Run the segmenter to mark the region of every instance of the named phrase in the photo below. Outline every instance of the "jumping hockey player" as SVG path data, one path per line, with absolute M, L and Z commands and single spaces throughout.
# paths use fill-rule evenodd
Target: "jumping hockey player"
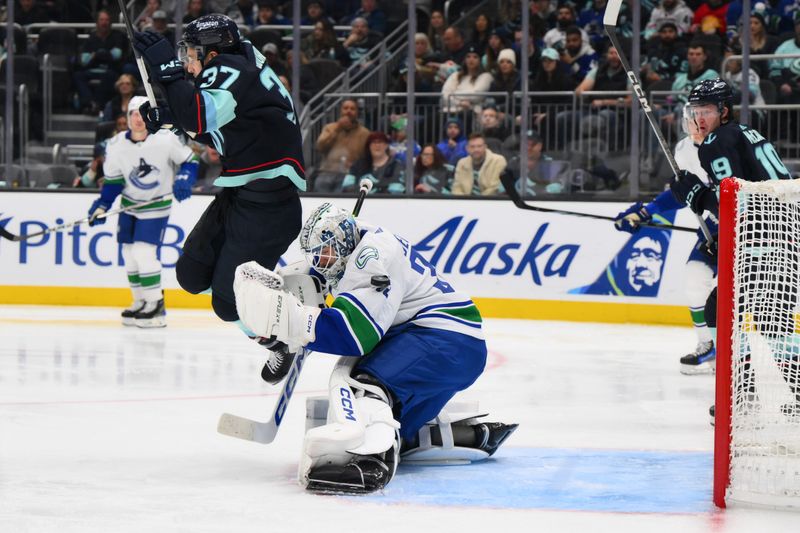
M 369 493 L 384 487 L 394 474 L 399 458 L 408 462 L 465 463 L 489 457 L 516 428 L 515 424 L 477 422 L 478 412 L 459 415 L 445 406 L 455 393 L 469 387 L 483 371 L 487 354 L 480 315 L 474 303 L 438 276 L 433 266 L 402 238 L 380 228 L 369 226 L 327 202 L 313 212 L 300 233 L 300 246 L 312 268 L 310 274 L 323 276 L 334 299 L 330 308 L 303 306 L 293 294 L 267 287 L 251 272 L 259 266 L 248 263 L 237 268 L 235 287 L 237 309 L 244 323 L 259 336 L 316 351 L 342 356 L 330 377 L 327 424 L 310 429 L 305 436 L 299 474 L 300 482 L 311 492 Z
M 236 265 L 254 260 L 271 270 L 297 235 L 303 222 L 298 190 L 306 189 L 301 136 L 291 96 L 262 56 L 248 41 L 242 40 L 236 23 L 225 15 L 213 14 L 200 17 L 186 26 L 177 56 L 172 45 L 160 35 L 149 32 L 136 34 L 134 45 L 148 65 L 151 79 L 164 87 L 169 107 L 151 109 L 147 104 L 142 111 L 151 130 L 171 125 L 180 128 L 200 142 L 213 146 L 221 154 L 222 174 L 213 184 L 224 188 L 203 214 L 184 244 L 183 253 L 176 266 L 177 279 L 183 289 L 194 294 L 211 291 L 213 310 L 224 321 L 238 321 L 232 285 Z M 289 367 L 280 352 L 269 357 L 278 373 L 285 375 Z M 186 72 L 195 80 L 186 80 Z
M 762 181 L 793 178 L 773 146 L 757 131 L 733 120 L 733 96 L 731 88 L 723 79 L 704 80 L 691 90 L 687 105 L 690 113 L 704 139 L 698 150 L 701 166 L 711 180 L 707 186 L 695 173 L 682 169 L 676 181 L 671 182 L 670 187 L 677 201 L 687 206 L 698 214 L 708 211 L 717 217 L 719 209 L 717 187 L 724 178 L 733 177 L 749 181 Z M 757 311 L 753 319 L 760 332 L 770 340 L 794 334 L 794 310 L 797 304 L 797 291 L 788 280 L 799 272 L 775 271 L 765 279 L 766 269 L 751 280 L 760 289 L 754 297 L 758 302 Z M 790 386 L 800 407 L 800 396 L 797 386 L 798 362 L 795 358 L 780 365 L 784 378 Z M 714 288 L 706 302 L 705 313 L 709 328 L 716 329 L 717 288 Z M 738 386 L 747 387 L 749 392 L 755 393 L 751 369 L 745 364 L 745 374 Z M 760 250 L 754 261 L 760 257 L 767 263 L 771 254 L 770 250 Z M 770 322 L 783 324 L 777 331 L 774 327 L 768 331 L 761 325 Z M 768 238 L 769 228 L 764 228 L 762 237 Z M 781 235 L 774 235 L 775 240 L 785 240 Z M 797 410 L 793 405 L 788 410 Z
M 680 358 L 680 371 L 685 374 L 698 374 L 713 372 L 716 352 L 712 333 L 706 323 L 704 308 L 710 292 L 714 288 L 717 269 L 716 261 L 707 250 L 706 239 L 698 229 L 698 239 L 688 258 L 686 268 L 686 293 L 691 317 L 697 337 L 696 350 Z M 663 213 L 685 207 L 685 204 L 678 203 L 671 191 L 667 190 L 658 195 L 655 199 L 646 205 L 636 202 L 626 210 L 618 214 L 615 225 L 618 230 L 633 233 L 638 231 L 641 223 L 649 221 Z M 683 128 L 687 136 L 677 143 L 675 150 L 675 159 L 679 167 L 702 177 L 704 182 L 708 184 L 708 178 L 700 163 L 697 153 L 700 144 L 704 138 L 694 121 L 689 115 L 689 108 L 684 106 Z M 714 234 L 717 230 L 717 220 L 709 216 L 705 218 L 706 225 Z
M 96 218 L 109 209 L 118 195 L 122 194 L 121 205 L 126 207 L 171 194 L 180 202 L 191 196 L 191 188 L 196 179 L 198 162 L 194 152 L 167 130 L 149 134 L 138 108 L 148 100 L 137 95 L 131 99 L 128 109 L 128 131 L 119 133 L 108 142 L 103 169 L 105 179 L 99 198 L 94 201 L 89 209 L 90 225 L 105 223 L 105 218 Z M 173 199 L 166 199 L 120 214 L 118 218 L 117 241 L 122 244 L 122 253 L 133 298 L 133 304 L 122 312 L 123 325 L 134 325 L 145 328 L 166 326 L 166 314 L 161 286 L 161 264 L 157 256 L 157 250 L 163 238 Z

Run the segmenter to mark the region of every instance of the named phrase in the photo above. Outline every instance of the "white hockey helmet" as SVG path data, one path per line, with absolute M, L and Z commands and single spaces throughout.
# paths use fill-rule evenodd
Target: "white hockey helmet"
M 143 96 L 132 96 L 129 102 L 127 113 L 128 117 L 130 117 L 130 114 L 135 111 L 139 111 L 139 109 L 143 104 L 148 102 L 147 97 Z
M 331 286 L 335 286 L 344 274 L 345 267 L 348 259 L 359 242 L 360 238 L 354 217 L 349 213 L 325 201 L 309 217 L 300 232 L 299 241 L 300 246 L 308 262 L 314 270 L 323 275 Z

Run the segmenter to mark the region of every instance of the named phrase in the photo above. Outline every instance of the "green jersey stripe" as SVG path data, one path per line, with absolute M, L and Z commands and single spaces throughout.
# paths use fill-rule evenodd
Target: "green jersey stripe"
M 371 352 L 380 340 L 380 336 L 368 318 L 364 315 L 360 309 L 345 298 L 339 297 L 333 301 L 332 307 L 342 312 L 346 321 L 352 330 L 362 348 L 364 354 Z
M 429 311 L 434 312 L 441 312 L 461 319 L 466 321 L 478 323 L 482 323 L 482 318 L 476 306 L 472 305 L 461 308 L 435 308 Z
M 167 199 L 138 208 L 134 208 L 134 211 L 145 211 L 161 209 L 171 206 L 172 202 L 172 199 Z M 142 201 L 133 201 L 123 197 L 121 201 L 122 207 L 127 207 L 135 205 L 144 202 Z

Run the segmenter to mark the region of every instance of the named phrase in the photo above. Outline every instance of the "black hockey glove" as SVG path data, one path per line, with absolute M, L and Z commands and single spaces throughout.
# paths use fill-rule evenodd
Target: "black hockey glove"
M 643 205 L 641 202 L 637 202 L 616 216 L 615 224 L 616 230 L 623 231 L 633 234 L 639 230 L 641 224 L 652 220 L 652 216 Z
M 686 170 L 680 170 L 678 174 L 677 179 L 670 182 L 670 189 L 673 195 L 678 202 L 685 205 L 698 215 L 702 215 L 705 210 L 714 212 L 716 207 L 716 198 L 714 192 L 700 180 L 698 176 Z
M 147 131 L 151 134 L 156 134 L 161 128 L 168 128 L 175 133 L 177 128 L 173 127 L 175 122 L 168 107 L 164 106 L 160 106 L 152 108 L 149 102 L 146 102 L 139 107 L 140 114 L 145 123 Z
M 182 62 L 178 59 L 175 51 L 169 41 L 159 34 L 150 31 L 142 33 L 136 32 L 133 45 L 148 65 L 151 79 L 164 84 L 184 79 L 184 70 Z
M 713 234 L 711 241 L 698 243 L 697 247 L 698 251 L 706 256 L 716 263 L 718 255 L 718 234 Z

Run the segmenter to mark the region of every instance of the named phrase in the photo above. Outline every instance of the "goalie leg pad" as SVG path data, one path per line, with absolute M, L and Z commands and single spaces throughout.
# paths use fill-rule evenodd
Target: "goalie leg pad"
M 364 383 L 348 376 L 357 359 L 342 357 L 334 368 L 330 379 L 326 425 L 311 428 L 305 435 L 298 475 L 300 484 L 314 491 L 343 492 L 336 483 L 341 482 L 346 485 L 361 478 L 359 490 L 369 492 L 385 485 L 394 473 L 397 462 L 396 457 L 399 450 L 399 423 L 394 420 L 389 397 L 380 387 Z

